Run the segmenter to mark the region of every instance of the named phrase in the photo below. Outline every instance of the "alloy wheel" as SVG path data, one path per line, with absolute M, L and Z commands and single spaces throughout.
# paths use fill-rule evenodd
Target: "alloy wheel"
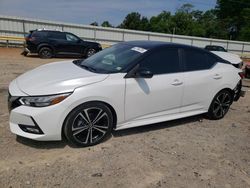
M 227 92 L 223 92 L 219 94 L 216 98 L 214 102 L 213 109 L 213 113 L 216 118 L 221 118 L 226 114 L 230 107 L 231 103 L 231 97 L 229 93 Z
M 89 57 L 95 54 L 96 53 L 95 49 L 89 49 L 87 52 L 87 57 Z
M 76 141 L 82 144 L 93 144 L 97 142 L 104 137 L 109 129 L 109 119 L 108 115 L 105 111 L 100 108 L 94 107 L 90 107 L 92 108 L 87 108 L 82 111 L 78 113 L 73 121 L 72 130 L 72 135 Z
M 51 52 L 48 50 L 43 50 L 42 53 L 41 53 L 43 57 L 47 58 L 51 57 Z

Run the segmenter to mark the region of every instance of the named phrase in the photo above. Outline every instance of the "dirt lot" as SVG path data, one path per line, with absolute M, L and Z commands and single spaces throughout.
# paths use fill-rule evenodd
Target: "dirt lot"
M 12 49 L 0 48 L 0 187 L 124 187 L 193 187 L 224 187 L 229 188 L 242 187 L 250 187 L 250 92 L 246 93 L 246 97 L 233 104 L 229 112 L 224 119 L 217 121 L 206 120 L 203 115 L 194 117 L 121 131 L 114 132 L 112 138 L 101 144 L 90 148 L 73 148 L 64 141 L 60 142 L 38 142 L 18 137 L 10 133 L 8 122 L 9 115 L 7 108 L 7 87 L 11 80 L 26 71 L 45 63 L 57 61 L 61 59 L 42 60 L 37 57 L 23 57 L 19 55 L 22 49 Z

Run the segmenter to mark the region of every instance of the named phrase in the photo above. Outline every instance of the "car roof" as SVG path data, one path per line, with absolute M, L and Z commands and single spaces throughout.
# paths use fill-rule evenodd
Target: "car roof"
M 194 46 L 182 44 L 166 42 L 158 41 L 152 41 L 140 40 L 138 41 L 133 41 L 123 42 L 122 44 L 130 45 L 131 46 L 135 47 L 139 47 L 147 49 L 152 49 L 160 47 L 176 47 L 195 49 L 203 51 L 206 51 L 202 49 Z
M 206 47 L 221 47 L 223 46 L 215 45 L 206 45 Z
M 29 31 L 30 33 L 35 32 L 64 32 L 60 30 L 53 30 L 41 29 L 37 29 L 35 30 L 31 30 Z

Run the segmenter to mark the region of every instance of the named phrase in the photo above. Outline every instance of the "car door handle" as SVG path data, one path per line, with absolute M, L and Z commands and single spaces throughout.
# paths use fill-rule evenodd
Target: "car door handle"
M 220 74 L 216 74 L 212 77 L 215 79 L 221 79 L 222 77 Z
M 172 84 L 172 85 L 176 86 L 181 85 L 184 83 L 182 82 L 177 79 L 175 79 Z

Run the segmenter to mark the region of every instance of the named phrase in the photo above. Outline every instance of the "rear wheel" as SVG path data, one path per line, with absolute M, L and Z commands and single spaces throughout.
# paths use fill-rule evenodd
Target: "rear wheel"
M 21 54 L 21 55 L 26 56 L 28 55 L 28 52 L 27 51 L 23 51 Z
M 51 48 L 47 47 L 43 47 L 39 50 L 39 54 L 40 58 L 49 59 L 47 58 L 52 58 L 53 54 L 53 52 Z
M 111 112 L 109 108 L 105 104 L 97 102 L 93 102 L 87 103 L 81 105 L 76 108 L 70 113 L 66 119 L 64 127 L 64 133 L 66 137 L 69 141 L 75 145 L 84 147 L 89 146 L 95 145 L 101 142 L 106 138 L 111 135 L 111 132 L 113 124 L 113 117 Z
M 220 119 L 224 117 L 228 111 L 233 100 L 232 97 L 233 97 L 231 93 L 227 90 L 222 90 L 215 96 L 210 106 L 208 113 L 208 117 L 215 120 Z

